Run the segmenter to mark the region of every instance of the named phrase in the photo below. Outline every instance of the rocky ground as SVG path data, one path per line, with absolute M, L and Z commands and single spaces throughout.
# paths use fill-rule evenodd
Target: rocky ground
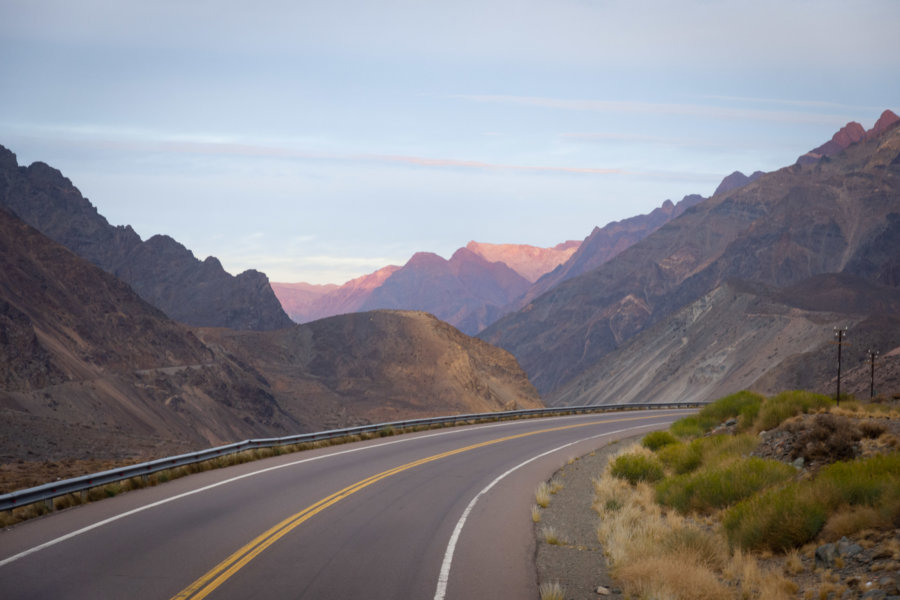
M 639 438 L 632 438 L 600 449 L 573 461 L 554 475 L 558 490 L 534 527 L 537 540 L 536 565 L 539 583 L 558 582 L 564 590 L 566 600 L 596 600 L 600 598 L 627 598 L 611 576 L 596 534 L 599 517 L 591 507 L 594 494 L 592 480 L 602 472 L 609 457 Z M 831 600 L 900 600 L 900 529 L 880 531 L 865 531 L 828 543 L 821 542 L 810 544 L 791 555 L 764 554 L 757 557 L 762 568 L 784 572 L 797 586 L 797 598 Z M 785 424 L 774 431 L 761 434 L 761 444 L 754 454 L 795 464 L 804 476 L 835 460 L 828 457 L 828 453 L 850 458 L 900 447 L 900 419 L 878 419 L 875 423 L 839 415 L 835 420 L 809 415 Z M 800 448 L 809 444 L 817 444 L 812 460 L 799 459 Z M 546 528 L 553 528 L 557 543 L 546 542 Z

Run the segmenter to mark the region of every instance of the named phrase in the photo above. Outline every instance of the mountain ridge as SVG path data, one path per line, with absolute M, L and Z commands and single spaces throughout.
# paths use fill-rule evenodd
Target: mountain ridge
M 292 324 L 271 289 L 265 275 L 255 270 L 248 270 L 236 276 L 229 275 L 214 256 L 200 262 L 184 245 L 165 235 L 154 235 L 144 242 L 130 226 L 112 226 L 60 171 L 42 162 L 19 167 L 14 153 L 0 145 L 0 206 L 6 206 L 23 220 L 76 253 L 127 282 L 139 295 L 174 319 L 184 323 L 199 326 L 221 326 L 242 329 L 278 329 Z
M 585 274 L 562 283 L 478 335 L 514 353 L 541 393 L 548 397 L 636 335 L 730 279 L 750 279 L 782 287 L 820 273 L 839 272 L 849 266 L 880 284 L 893 280 L 897 264 L 896 245 L 884 249 L 883 241 L 896 239 L 900 213 L 897 178 L 900 161 L 900 129 L 894 124 L 877 137 L 852 145 L 839 154 L 813 164 L 788 166 L 731 192 L 720 194 L 692 207 L 616 257 Z M 883 240 L 877 247 L 871 241 Z

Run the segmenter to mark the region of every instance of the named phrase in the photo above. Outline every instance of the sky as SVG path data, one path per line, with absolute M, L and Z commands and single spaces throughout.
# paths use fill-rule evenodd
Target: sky
M 201 259 L 213 254 L 233 275 L 253 267 L 279 282 L 340 283 L 390 264 L 403 264 L 418 250 L 448 256 L 469 241 L 547 246 L 586 237 L 594 227 L 639 214 L 689 194 L 711 195 L 722 178 L 734 171 L 772 171 L 790 164 L 852 120 L 870 129 L 885 108 L 900 113 L 900 4 L 895 0 L 624 1 L 612 0 L 289 0 L 0 0 L 0 143 L 17 154 L 20 166 L 41 160 L 61 170 L 113 225 L 130 224 L 144 240 L 158 233 L 174 237 Z

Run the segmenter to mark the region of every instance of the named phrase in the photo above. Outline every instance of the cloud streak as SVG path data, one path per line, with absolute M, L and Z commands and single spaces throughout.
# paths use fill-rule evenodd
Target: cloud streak
M 514 105 L 557 110 L 620 113 L 634 113 L 664 116 L 687 116 L 745 121 L 749 120 L 788 123 L 827 124 L 843 123 L 846 117 L 842 115 L 779 110 L 772 110 L 715 106 L 706 104 L 680 103 L 659 103 L 636 101 L 619 101 L 557 98 L 534 96 L 457 94 L 450 97 L 472 102 Z
M 292 160 L 345 162 L 362 162 L 403 165 L 436 169 L 457 169 L 487 171 L 506 171 L 586 175 L 634 175 L 639 173 L 618 168 L 553 165 L 525 165 L 496 163 L 465 159 L 372 153 L 348 153 L 312 151 L 276 145 L 220 141 L 190 140 L 180 136 L 176 139 L 149 140 L 126 136 L 118 138 L 92 135 L 89 129 L 73 128 L 64 133 L 67 138 L 54 136 L 54 143 L 80 145 L 89 144 L 95 148 L 106 150 L 166 154 L 188 154 L 208 156 L 228 156 L 250 158 L 268 158 Z

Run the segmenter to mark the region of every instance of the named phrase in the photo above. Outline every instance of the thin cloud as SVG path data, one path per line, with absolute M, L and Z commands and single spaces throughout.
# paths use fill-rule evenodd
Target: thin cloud
M 559 110 L 601 112 L 654 114 L 664 116 L 693 116 L 737 120 L 758 120 L 774 122 L 828 124 L 841 123 L 845 117 L 841 115 L 825 114 L 811 114 L 806 112 L 725 107 L 697 104 L 675 103 L 658 103 L 635 101 L 617 101 L 578 99 L 568 99 L 528 96 L 496 95 L 468 95 L 458 94 L 450 97 L 473 102 L 486 103 L 509 104 Z
M 66 131 L 71 139 L 56 138 L 53 143 L 79 145 L 89 144 L 97 148 L 107 150 L 171 154 L 187 154 L 213 156 L 238 156 L 252 158 L 270 158 L 294 160 L 314 160 L 344 162 L 373 162 L 387 164 L 399 164 L 438 169 L 456 169 L 533 172 L 590 175 L 633 175 L 637 173 L 617 168 L 544 165 L 522 165 L 495 163 L 463 159 L 370 153 L 346 153 L 311 151 L 276 145 L 224 141 L 190 140 L 181 136 L 177 139 L 160 140 L 132 138 L 128 136 L 117 137 L 95 136 L 90 128 L 73 128 Z

